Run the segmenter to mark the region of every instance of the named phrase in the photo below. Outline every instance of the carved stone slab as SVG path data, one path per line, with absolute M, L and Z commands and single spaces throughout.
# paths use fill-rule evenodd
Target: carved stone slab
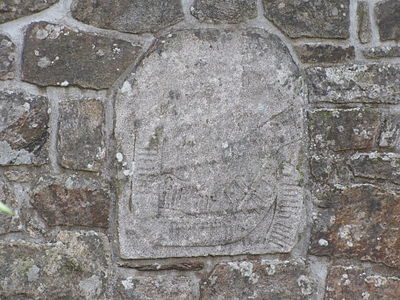
M 300 73 L 288 50 L 278 37 L 257 29 L 242 31 L 214 30 L 180 31 L 161 38 L 125 81 L 116 98 L 116 121 L 115 134 L 118 150 L 117 157 L 120 163 L 118 211 L 120 252 L 123 258 L 133 259 L 146 258 L 286 252 L 293 248 L 303 217 L 302 111 L 304 91 Z

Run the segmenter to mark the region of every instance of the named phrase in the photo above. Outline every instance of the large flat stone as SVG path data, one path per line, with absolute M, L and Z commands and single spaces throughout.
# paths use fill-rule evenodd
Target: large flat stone
M 103 136 L 104 124 L 104 110 L 102 102 L 98 100 L 84 99 L 86 100 L 79 100 L 67 101 L 60 103 L 59 131 L 58 148 L 60 156 L 60 162 L 63 167 L 70 169 L 90 171 L 99 171 L 105 156 L 105 148 Z
M 0 2 L 0 23 L 4 23 L 16 19 L 33 14 L 43 10 L 58 2 L 58 0 L 22 0 L 24 1 L 16 0 L 6 0 Z
M 47 97 L 30 95 L 21 91 L 11 90 L 4 90 L 0 92 L 0 165 L 38 165 L 46 163 L 48 158 L 48 127 L 49 117 L 48 110 L 49 106 Z
M 81 22 L 102 28 L 115 30 L 132 33 L 154 32 L 182 21 L 184 17 L 180 0 L 122 0 L 114 1 L 102 0 L 98 1 L 86 0 L 74 0 L 71 7 L 73 17 Z
M 396 64 L 354 64 L 349 65 L 326 67 L 319 67 L 309 68 L 306 70 L 309 88 L 311 102 L 348 103 L 400 103 L 400 66 Z
M 60 232 L 57 237 L 57 243 L 30 243 L 19 241 L 0 243 L 0 278 L 0 299 L 106 299 L 110 299 L 105 296 L 109 262 L 110 249 L 104 235 L 91 232 Z
M 325 211 L 322 212 L 316 221 L 318 225 L 314 227 L 311 240 L 310 253 L 317 255 L 333 255 L 343 257 L 350 257 L 368 261 L 379 262 L 391 267 L 400 267 L 400 237 L 398 224 L 400 211 L 400 196 L 394 193 L 370 184 L 357 184 L 343 187 L 339 190 L 332 191 L 330 198 L 330 204 Z
M 12 79 L 14 78 L 15 68 L 16 47 L 14 43 L 6 36 L 0 34 L 0 78 L 1 80 Z
M 198 19 L 202 22 L 221 23 L 234 23 L 232 24 L 243 22 L 243 21 L 257 17 L 257 13 L 256 0 L 230 0 L 226 1 L 212 0 L 196 0 L 193 5 L 191 11 L 192 15 Z
M 287 35 L 292 38 L 308 37 L 331 38 L 336 38 L 345 39 L 349 37 L 349 0 L 341 0 L 327 1 L 311 0 L 307 1 L 299 0 L 263 0 L 265 16 Z
M 115 132 L 121 165 L 127 165 L 120 171 L 119 224 L 119 236 L 121 255 L 126 258 L 164 257 L 251 253 L 289 252 L 295 244 L 303 218 L 303 196 L 302 177 L 304 165 L 301 153 L 303 137 L 302 107 L 305 96 L 299 70 L 282 41 L 277 37 L 259 29 L 243 30 L 203 30 L 175 32 L 159 40 L 154 49 L 139 65 L 134 73 L 128 76 L 116 99 L 116 125 Z
M 377 19 L 377 23 L 380 37 L 381 41 L 392 40 L 400 41 L 400 21 L 399 23 L 400 16 L 400 2 L 396 0 L 388 0 L 382 1 L 377 3 L 375 9 L 375 14 Z
M 134 60 L 138 55 L 141 48 L 123 40 L 111 38 L 81 31 L 75 31 L 62 25 L 53 24 L 44 22 L 31 23 L 27 30 L 25 37 L 22 62 L 22 80 L 42 86 L 62 86 L 77 85 L 85 88 L 100 89 L 109 88 L 114 82 Z
M 269 299 L 296 299 L 300 300 L 313 299 L 316 295 L 316 281 L 310 274 L 308 267 L 304 262 L 299 260 L 285 261 L 262 260 L 258 261 L 250 260 L 252 261 L 237 261 L 218 264 L 211 273 L 209 277 L 201 285 L 201 294 L 200 299 L 206 300 L 211 299 L 254 299 L 258 300 Z

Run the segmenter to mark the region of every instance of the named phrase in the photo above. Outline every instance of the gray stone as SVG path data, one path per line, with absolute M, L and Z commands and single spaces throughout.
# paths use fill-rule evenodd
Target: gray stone
M 22 80 L 42 86 L 48 86 L 50 85 L 61 86 L 77 85 L 85 88 L 102 89 L 109 88 L 114 82 L 137 57 L 141 49 L 139 46 L 134 46 L 130 43 L 119 39 L 115 39 L 94 34 L 79 31 L 75 31 L 62 25 L 53 24 L 44 22 L 31 23 L 27 30 L 25 37 L 22 62 Z
M 21 91 L 4 90 L 0 92 L 0 165 L 40 165 L 46 163 L 48 158 L 48 124 L 49 120 L 48 109 L 48 98 L 41 96 L 36 96 L 25 93 Z
M 190 277 L 179 275 L 164 275 L 160 276 L 132 276 L 120 277 L 117 283 L 117 300 L 124 300 L 137 299 L 144 300 L 163 299 L 168 300 L 193 300 L 197 298 L 194 296 L 195 284 Z
M 363 55 L 367 58 L 374 59 L 384 58 L 386 57 L 391 58 L 400 57 L 400 46 L 381 46 L 379 47 L 373 47 L 362 51 Z
M 16 0 L 6 0 L 0 2 L 0 23 L 4 23 L 16 19 L 33 14 L 43 10 L 58 2 L 58 0 L 22 0 L 24 1 Z
M 202 22 L 221 23 L 234 23 L 232 24 L 243 22 L 243 21 L 257 17 L 257 13 L 256 0 L 230 0 L 226 1 L 212 0 L 195 0 L 195 1 L 191 10 L 191 14 Z
M 271 299 L 294 299 L 299 300 L 316 299 L 316 281 L 310 274 L 308 266 L 302 260 L 293 260 L 289 261 L 285 260 L 267 260 L 253 261 L 237 261 L 218 264 L 211 273 L 208 279 L 201 284 L 201 295 L 200 299 L 206 300 L 211 299 L 254 299 L 258 300 Z
M 0 80 L 13 79 L 14 77 L 15 68 L 15 64 L 16 48 L 14 44 L 7 36 L 3 35 L 0 34 Z
M 294 48 L 301 61 L 304 63 L 341 63 L 349 61 L 355 59 L 355 51 L 353 46 L 347 47 L 345 48 L 340 46 L 323 44 L 306 44 L 304 45 L 298 45 L 294 46 Z
M 60 103 L 59 131 L 58 132 L 58 148 L 60 156 L 60 164 L 64 167 L 70 169 L 90 171 L 99 171 L 102 163 L 105 157 L 105 148 L 103 135 L 104 125 L 104 110 L 102 102 L 98 100 L 84 99 L 86 100 L 77 100 L 67 101 Z
M 349 65 L 326 67 L 318 67 L 308 68 L 306 71 L 309 90 L 309 96 L 310 102 L 349 103 L 400 103 L 400 66 L 395 64 L 354 64 Z
M 360 42 L 364 44 L 370 42 L 371 40 L 372 35 L 371 30 L 371 25 L 369 16 L 369 12 L 368 3 L 363 1 L 359 1 L 361 2 L 358 2 L 357 11 L 357 34 Z
M 376 4 L 375 10 L 375 14 L 377 19 L 377 23 L 381 41 L 392 40 L 400 41 L 400 2 L 397 0 L 388 0 L 386 1 L 382 1 Z
M 391 113 L 384 116 L 383 122 L 380 135 L 379 144 L 380 147 L 389 149 L 393 151 L 400 152 L 400 115 L 397 113 Z
M 182 21 L 184 18 L 180 0 L 120 0 L 116 1 L 100 0 L 95 1 L 89 0 L 74 0 L 71 7 L 73 17 L 81 22 L 102 28 L 117 30 L 123 32 L 135 33 L 154 32 Z
M 311 0 L 307 1 L 301 0 L 263 0 L 265 16 L 287 35 L 292 38 L 308 37 L 331 38 L 336 38 L 345 39 L 349 37 L 349 0 L 322 1 L 318 0 Z
M 251 29 L 247 30 L 209 30 L 179 31 L 160 39 L 153 49 L 124 83 L 116 99 L 116 124 L 115 133 L 121 164 L 119 188 L 119 236 L 121 255 L 125 258 L 170 257 L 227 254 L 287 252 L 293 248 L 303 217 L 303 209 L 302 107 L 305 97 L 303 80 L 287 49 L 279 38 L 262 30 Z
M 96 181 L 71 176 L 67 178 L 40 178 L 32 192 L 32 205 L 43 219 L 48 226 L 63 226 L 70 227 L 74 226 L 101 227 L 107 228 L 111 201 L 105 187 L 103 187 Z
M 18 202 L 16 198 L 14 189 L 13 185 L 9 184 L 4 180 L 0 180 L 0 202 L 5 204 L 13 210 L 14 214 L 18 214 Z M 4 213 L 0 213 L 0 235 L 2 234 L 21 231 L 21 221 L 19 217 L 15 215 L 13 216 Z
M 93 232 L 62 232 L 58 234 L 56 243 L 31 243 L 19 241 L 11 242 L 0 242 L 0 278 L 0 295 L 1 299 L 111 299 L 105 296 L 106 282 L 108 271 L 110 250 L 105 235 Z M 19 298 L 22 294 L 25 298 Z

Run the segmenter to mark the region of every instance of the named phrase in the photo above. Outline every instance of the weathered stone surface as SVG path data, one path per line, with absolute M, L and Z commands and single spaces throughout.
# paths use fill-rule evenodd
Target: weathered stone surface
M 400 2 L 396 0 L 388 0 L 386 1 L 382 1 L 376 4 L 375 10 L 375 14 L 377 19 L 377 23 L 381 41 L 392 40 L 400 40 Z
M 189 271 L 197 271 L 203 269 L 204 265 L 204 263 L 203 262 L 195 261 L 177 262 L 173 263 L 166 263 L 144 264 L 138 264 L 131 261 L 125 261 L 120 263 L 119 262 L 119 266 L 137 269 L 137 270 L 142 271 L 161 271 L 166 270 Z
M 357 11 L 357 34 L 360 42 L 364 44 L 370 42 L 371 40 L 372 35 L 371 30 L 371 25 L 369 16 L 369 12 L 368 3 L 363 1 L 359 1 L 361 2 L 358 2 Z
M 5 204 L 12 209 L 14 213 L 18 213 L 17 210 L 17 200 L 14 193 L 13 186 L 9 184 L 4 180 L 0 180 L 0 202 Z M 16 232 L 21 230 L 20 225 L 21 225 L 20 220 L 18 216 L 11 216 L 7 214 L 0 213 L 0 234 L 3 234 L 11 232 Z
M 381 272 L 376 272 L 369 267 L 365 268 L 355 266 L 343 265 L 335 265 L 329 268 L 326 291 L 324 299 L 328 300 L 333 299 L 378 299 L 385 300 L 400 299 L 400 277 L 397 275 L 386 274 Z
M 301 0 L 263 0 L 265 16 L 287 35 L 292 38 L 307 37 L 336 38 L 345 39 L 349 37 L 349 0 L 322 1 L 316 0 L 305 1 Z
M 400 202 L 400 196 L 389 191 L 382 190 L 376 186 L 368 184 L 359 184 L 341 188 L 331 194 L 330 207 L 320 216 L 319 225 L 314 227 L 310 252 L 315 255 L 332 255 L 348 257 L 355 257 L 362 260 L 366 260 L 383 263 L 389 266 L 396 267 L 400 267 L 400 234 L 399 230 Z
M 0 242 L 0 279 L 0 299 L 105 299 L 106 280 L 108 271 L 109 260 L 108 256 L 109 250 L 106 239 L 103 235 L 92 232 L 60 232 L 57 237 L 57 243 L 36 244 L 23 242 Z
M 18 0 L 6 0 L 0 2 L 0 23 L 4 23 L 24 16 L 30 15 L 43 10 L 49 7 L 59 0 L 26 0 L 22 1 Z
M 294 46 L 294 48 L 301 61 L 305 63 L 341 63 L 349 61 L 355 59 L 355 52 L 353 46 L 345 48 L 340 46 L 333 45 L 309 44 L 301 45 Z
M 311 102 L 319 102 L 342 103 L 362 102 L 369 103 L 400 103 L 400 66 L 395 64 L 372 64 L 362 65 L 355 64 L 351 65 L 324 67 L 313 67 L 306 70 Z
M 303 189 L 301 184 L 303 171 L 302 146 L 302 121 L 301 106 L 304 101 L 303 87 L 299 71 L 289 54 L 288 50 L 278 38 L 261 30 L 205 30 L 176 32 L 161 40 L 125 82 L 116 100 L 116 126 L 115 133 L 122 163 L 125 159 L 126 167 L 119 176 L 128 175 L 120 181 L 119 214 L 119 235 L 121 254 L 124 258 L 174 257 L 219 254 L 282 252 L 290 251 L 295 243 L 302 218 Z
M 273 261 L 263 260 L 261 261 L 242 261 L 223 263 L 217 265 L 212 272 L 207 280 L 201 283 L 201 294 L 200 299 L 281 299 L 314 299 L 316 290 L 316 282 L 310 275 L 307 265 L 302 261 Z
M 15 66 L 15 62 L 16 48 L 14 44 L 7 36 L 0 34 L 0 80 L 12 79 L 14 78 Z M 1 12 L 0 15 L 1 17 Z
M 36 96 L 25 93 L 21 91 L 11 90 L 0 91 L 0 165 L 38 165 L 46 163 L 48 158 L 47 146 L 48 136 L 48 124 L 49 120 L 48 109 L 48 98 L 41 96 Z
M 400 115 L 396 112 L 385 115 L 381 127 L 382 127 L 380 135 L 379 144 L 380 147 L 392 150 L 393 151 L 400 152 Z
M 395 153 L 383 153 L 372 152 L 368 153 L 357 153 L 353 155 L 350 159 L 349 164 L 352 169 L 355 176 L 360 177 L 372 179 L 379 179 L 388 181 L 396 184 L 400 184 L 400 155 Z
M 255 0 L 230 0 L 226 1 L 210 0 L 195 0 L 195 1 L 191 10 L 191 14 L 202 22 L 223 23 L 239 23 L 244 21 L 250 19 L 257 17 L 257 9 Z
M 98 184 L 94 182 L 71 176 L 65 180 L 62 178 L 40 178 L 32 194 L 32 206 L 38 211 L 40 215 L 46 222 L 48 226 L 76 226 L 107 227 L 109 214 L 110 198 L 107 192 Z
M 73 17 L 82 22 L 101 28 L 118 30 L 118 31 L 134 33 L 154 32 L 182 21 L 184 17 L 180 0 L 123 0 L 115 1 L 101 0 L 97 1 L 87 0 L 74 0 L 71 7 Z
M 151 300 L 155 299 L 176 300 L 193 300 L 197 298 L 194 296 L 195 284 L 189 277 L 173 275 L 165 275 L 163 276 L 145 277 L 139 276 L 135 277 L 129 276 L 125 278 L 121 277 L 117 283 L 117 299 L 126 300 L 132 299 Z
M 388 58 L 400 57 L 400 46 L 382 46 L 380 47 L 375 47 L 367 49 L 362 51 L 363 55 L 367 58 L 374 59 L 389 57 Z
M 98 100 L 85 99 L 85 100 L 64 101 L 60 105 L 60 109 L 58 149 L 60 154 L 60 163 L 63 167 L 71 169 L 91 171 L 99 171 L 102 163 L 105 157 L 105 148 L 103 136 L 104 118 L 104 110 L 102 102 Z
M 141 49 L 139 46 L 134 46 L 130 43 L 119 39 L 115 39 L 79 31 L 75 31 L 62 25 L 53 24 L 44 22 L 37 22 L 30 25 L 26 33 L 24 44 L 22 63 L 22 74 L 23 80 L 42 86 L 47 86 L 51 85 L 62 86 L 77 85 L 86 88 L 100 89 L 109 88 L 114 82 L 134 60 L 138 55 Z
M 370 109 L 362 109 L 356 108 L 354 109 L 320 109 L 309 112 L 308 116 L 311 145 L 314 149 L 321 150 L 328 148 L 334 151 L 353 150 L 372 148 L 376 145 L 379 137 L 380 115 L 377 111 Z

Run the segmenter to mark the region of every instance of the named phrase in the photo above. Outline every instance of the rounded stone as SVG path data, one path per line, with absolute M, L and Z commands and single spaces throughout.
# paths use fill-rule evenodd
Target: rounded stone
M 115 133 L 118 151 L 122 153 L 127 163 L 121 174 L 128 169 L 131 175 L 127 178 L 121 175 L 119 205 L 119 234 L 121 255 L 126 258 L 138 258 L 253 253 L 289 252 L 293 247 L 302 218 L 303 189 L 301 185 L 303 172 L 302 151 L 302 108 L 305 92 L 300 73 L 287 48 L 278 37 L 258 29 L 242 30 L 211 30 L 179 31 L 160 38 L 152 50 L 126 79 L 116 99 L 116 124 Z

